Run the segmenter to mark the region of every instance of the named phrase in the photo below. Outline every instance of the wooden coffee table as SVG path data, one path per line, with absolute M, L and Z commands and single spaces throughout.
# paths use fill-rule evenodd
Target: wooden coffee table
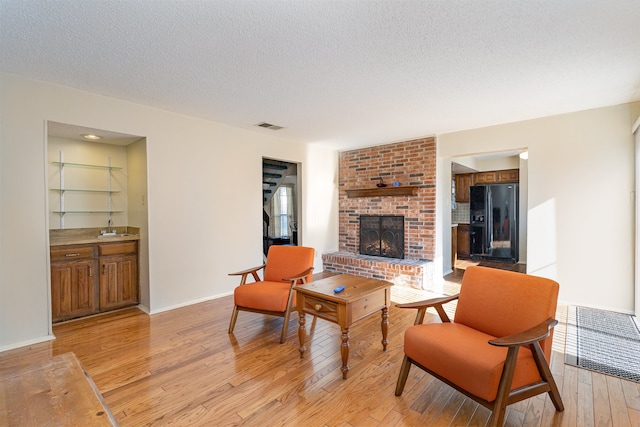
M 349 351 L 349 329 L 353 323 L 379 310 L 383 313 L 381 322 L 383 351 L 386 351 L 388 327 L 388 309 L 390 302 L 390 288 L 393 284 L 386 281 L 361 277 L 345 274 L 341 274 L 302 285 L 296 286 L 297 308 L 299 315 L 299 325 L 300 357 L 304 358 L 306 333 L 305 324 L 305 313 L 313 315 L 339 325 L 341 329 L 341 350 L 343 379 L 347 379 Z M 333 290 L 340 286 L 345 286 L 344 291 L 335 294 Z
M 33 426 L 66 425 L 89 426 L 118 426 L 117 422 L 88 373 L 84 370 L 73 353 L 65 353 L 55 356 L 41 364 L 26 366 L 0 377 L 0 425 Z

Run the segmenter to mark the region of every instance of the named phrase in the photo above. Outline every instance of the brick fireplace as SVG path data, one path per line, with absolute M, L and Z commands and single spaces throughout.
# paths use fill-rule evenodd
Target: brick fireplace
M 423 289 L 433 280 L 433 260 L 435 256 L 436 174 L 436 146 L 434 137 L 414 140 L 339 153 L 339 252 L 323 254 L 323 266 L 326 271 L 354 274 L 384 279 L 397 284 Z M 360 254 L 360 215 L 404 216 L 404 259 L 394 259 Z M 382 189 L 375 185 L 382 181 L 388 185 Z M 393 183 L 399 183 L 396 188 Z

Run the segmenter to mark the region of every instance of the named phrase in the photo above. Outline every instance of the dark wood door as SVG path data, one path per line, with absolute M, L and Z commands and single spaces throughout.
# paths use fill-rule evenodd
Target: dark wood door
M 469 224 L 459 224 L 457 232 L 457 252 L 458 258 L 463 258 L 468 259 L 470 256 Z
M 93 260 L 85 260 L 65 263 L 53 264 L 51 268 L 51 290 L 52 320 L 54 322 L 87 315 L 97 312 L 97 299 L 96 295 L 97 291 L 96 281 L 97 261 Z
M 456 190 L 456 194 L 455 201 L 461 203 L 469 203 L 469 189 L 472 184 L 472 174 L 459 174 L 461 175 L 456 175 L 455 180 Z
M 137 257 L 132 255 L 102 258 L 100 261 L 100 311 L 113 309 L 136 304 L 138 303 L 138 288 Z

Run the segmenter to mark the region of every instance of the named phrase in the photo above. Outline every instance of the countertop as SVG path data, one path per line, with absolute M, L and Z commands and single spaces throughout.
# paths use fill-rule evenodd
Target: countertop
M 50 230 L 50 246 L 56 246 L 84 244 L 109 243 L 123 241 L 135 241 L 140 239 L 139 228 L 130 226 L 115 226 L 112 228 L 118 232 L 117 236 L 99 237 L 102 229 L 98 228 L 61 229 L 54 230 Z

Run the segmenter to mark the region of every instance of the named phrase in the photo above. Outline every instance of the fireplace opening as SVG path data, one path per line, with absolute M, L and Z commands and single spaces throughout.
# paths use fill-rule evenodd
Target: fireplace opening
M 404 257 L 404 216 L 376 215 L 360 215 L 360 254 L 403 259 Z

